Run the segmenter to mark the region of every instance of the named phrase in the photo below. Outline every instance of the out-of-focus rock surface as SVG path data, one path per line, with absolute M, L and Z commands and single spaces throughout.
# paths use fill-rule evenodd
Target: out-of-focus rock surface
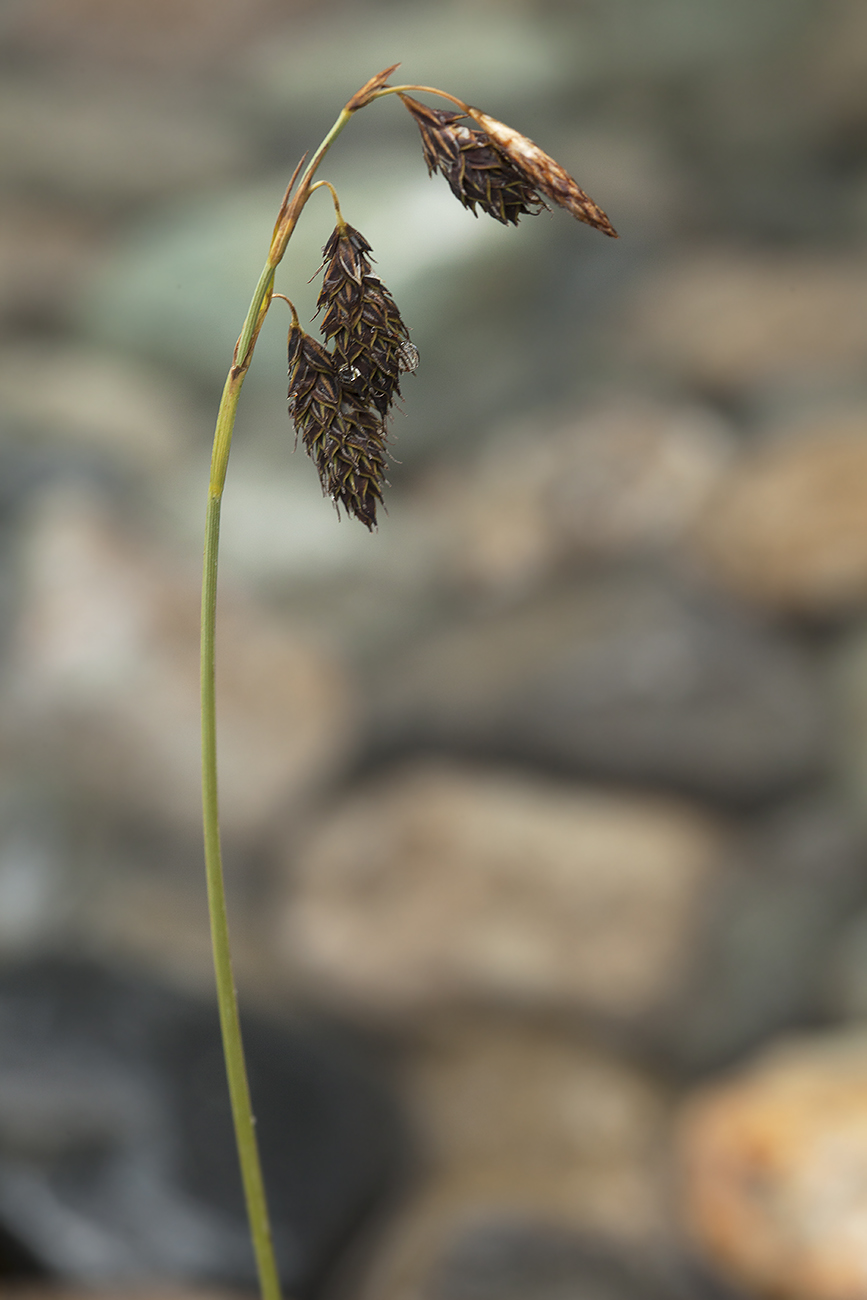
M 550 1221 L 506 1214 L 481 1217 L 457 1227 L 430 1266 L 429 1273 L 413 1291 L 395 1289 L 395 1294 L 421 1295 L 439 1300 L 467 1300 L 471 1297 L 505 1299 L 532 1296 L 540 1300 L 552 1300 L 565 1294 L 591 1294 L 611 1300 L 625 1300 L 639 1296 L 664 1296 L 672 1293 L 671 1280 L 646 1256 L 635 1256 L 620 1243 L 607 1249 L 596 1237 Z
M 775 1047 L 732 1078 L 710 1085 L 688 1100 L 680 1120 L 679 1143 L 682 1214 L 698 1244 L 725 1273 L 752 1293 L 767 1296 L 848 1298 L 865 1294 L 867 1263 L 865 1244 L 867 1153 L 867 1046 L 862 1030 L 794 1041 Z
M 635 347 L 697 389 L 721 395 L 785 382 L 803 384 L 806 379 L 841 382 L 862 372 L 867 358 L 867 321 L 863 309 L 867 280 L 867 263 L 819 256 L 761 255 L 723 248 L 684 256 L 650 275 L 648 283 L 637 286 L 626 330 Z
M 376 667 L 369 724 L 375 746 L 388 754 L 427 748 L 536 762 L 579 774 L 673 787 L 726 801 L 753 801 L 779 794 L 820 772 L 826 743 L 826 721 L 810 658 L 778 632 L 762 626 L 746 612 L 658 572 L 626 569 L 551 586 L 507 608 L 483 606 Z
M 548 1224 L 634 1247 L 646 1246 L 659 1232 L 666 1213 L 656 1193 L 668 1102 L 664 1089 L 606 1051 L 544 1025 L 473 1017 L 436 1023 L 415 1050 L 405 1085 L 411 1108 L 425 1140 L 432 1168 L 425 1186 L 399 1220 L 393 1245 L 368 1283 L 365 1296 L 426 1295 L 423 1279 L 473 1226 L 487 1223 Z
M 158 1286 L 154 1289 L 137 1287 L 130 1290 L 112 1288 L 109 1292 L 103 1289 L 93 1290 L 52 1286 L 13 1285 L 4 1288 L 4 1297 L 8 1300 L 227 1300 L 231 1297 L 240 1300 L 243 1294 L 236 1291 L 227 1292 L 224 1288 L 214 1289 L 168 1287 Z M 247 1300 L 253 1296 L 250 1292 Z
M 198 826 L 198 615 L 195 578 L 173 567 L 171 556 L 162 554 L 85 494 L 56 491 L 42 500 L 33 514 L 22 554 L 22 603 L 15 640 L 10 649 L 7 708 L 11 726 L 76 785 L 80 794 L 133 816 L 186 831 Z M 319 776 L 339 761 L 351 739 L 352 696 L 347 680 L 325 652 L 296 638 L 272 617 L 254 611 L 227 593 L 221 612 L 218 684 L 225 792 L 221 808 L 225 833 L 232 837 L 249 836 L 314 790 Z
M 93 963 L 53 959 L 6 965 L 0 973 L 0 1009 L 4 1046 L 0 1078 L 0 1206 L 6 1239 L 50 1273 L 82 1283 L 131 1286 L 161 1277 L 205 1284 L 215 1278 L 245 1291 L 255 1284 L 255 1269 L 240 1188 L 225 1177 L 236 1161 L 216 1007 L 140 976 L 123 975 Z M 350 1238 L 378 1196 L 392 1184 L 401 1162 L 399 1121 L 392 1102 L 344 1035 L 301 1024 L 279 1027 L 253 1016 L 244 1016 L 250 1087 L 257 1100 L 263 1168 L 270 1184 L 275 1250 L 283 1287 L 303 1291 L 328 1272 L 336 1244 Z
M 459 767 L 428 765 L 402 771 L 329 811 L 294 866 L 284 939 L 287 955 L 316 987 L 373 1015 L 415 1017 L 424 1011 L 467 1002 L 582 1009 L 617 1017 L 639 1017 L 671 992 L 688 957 L 701 895 L 720 860 L 722 835 L 712 821 L 674 803 L 543 783 L 537 780 Z
M 734 594 L 769 609 L 797 615 L 834 616 L 863 604 L 867 587 L 867 406 L 853 411 L 831 412 L 800 427 L 779 430 L 752 453 L 744 455 L 721 484 L 702 521 L 699 545 L 712 574 Z
M 653 1029 L 674 1059 L 690 1074 L 722 1068 L 793 1023 L 797 1024 L 826 1012 L 840 962 L 841 933 L 846 935 L 865 904 L 864 829 L 840 800 L 797 798 L 756 819 L 730 840 L 725 869 L 717 873 L 705 895 L 699 954 L 677 1000 Z
M 573 422 L 551 430 L 546 420 L 527 421 L 489 439 L 472 466 L 465 466 L 432 491 L 429 509 L 448 514 L 447 562 L 454 578 L 481 592 L 511 594 L 530 589 L 556 571 L 594 560 L 624 559 L 672 553 L 699 518 L 735 453 L 728 425 L 711 411 L 697 406 L 678 407 L 650 401 L 614 399 L 600 402 Z
M 182 385 L 173 384 L 168 376 L 125 358 L 83 348 L 43 345 L 8 347 L 0 361 L 0 396 L 8 429 L 5 452 L 18 433 L 20 455 L 34 444 L 51 447 L 56 459 L 78 456 L 90 470 L 127 469 L 130 474 L 169 474 L 183 464 L 192 434 L 200 433 L 199 410 Z
M 82 957 L 154 973 L 187 996 L 211 996 L 212 975 L 199 823 L 198 588 L 211 430 L 219 396 L 289 175 L 362 81 L 400 59 L 400 80 L 441 86 L 537 139 L 608 212 L 621 237 L 608 241 L 559 210 L 507 227 L 467 211 L 424 165 L 417 129 L 395 96 L 357 113 L 322 164 L 347 220 L 363 233 L 421 353 L 391 424 L 390 484 L 376 534 L 335 515 L 286 416 L 286 304 L 269 311 L 241 397 L 223 508 L 218 653 L 220 791 L 235 973 L 245 1001 L 291 1023 L 299 1013 L 361 1040 L 411 1112 L 413 1174 L 363 1240 L 335 1237 L 301 1299 L 371 1300 L 707 1300 L 735 1276 L 747 1300 L 828 1300 L 857 1244 L 858 1171 L 821 1127 L 856 1113 L 849 1053 L 816 1044 L 817 1114 L 781 1102 L 766 1189 L 746 1214 L 756 1165 L 736 1129 L 725 1242 L 685 1227 L 712 1199 L 706 1181 L 673 1213 L 671 1109 L 743 1072 L 792 1030 L 843 1036 L 867 1015 L 867 242 L 867 29 L 860 0 L 608 0 L 606 4 L 492 6 L 485 0 L 314 5 L 305 0 L 8 0 L 0 17 L 0 973 L 21 961 Z M 335 217 L 325 189 L 306 207 L 275 281 L 313 335 L 322 251 Z M 0 1291 L 38 1268 L 0 1210 Z M 68 1106 L 52 1132 L 78 1173 L 101 1163 Z M 791 1259 L 837 1261 L 828 1275 L 784 1263 L 777 1243 L 793 1224 Z M 213 1195 L 238 1197 L 237 1170 L 227 1159 Z M 32 1041 L 52 1044 L 53 1021 L 35 1018 Z M 82 1097 L 58 1071 L 51 1096 Z M 839 1300 L 867 1298 L 857 1280 Z

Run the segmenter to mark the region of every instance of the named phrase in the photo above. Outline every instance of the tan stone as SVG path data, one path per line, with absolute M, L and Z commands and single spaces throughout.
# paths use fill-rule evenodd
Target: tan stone
M 834 413 L 777 438 L 746 454 L 722 483 L 697 532 L 696 548 L 712 574 L 738 596 L 776 610 L 819 615 L 840 611 L 867 599 L 867 409 Z
M 453 576 L 475 585 L 502 590 L 526 589 L 557 565 L 588 557 L 618 557 L 667 549 L 677 542 L 696 520 L 733 455 L 733 442 L 723 422 L 699 407 L 665 405 L 646 400 L 605 400 L 554 429 L 522 428 L 493 438 L 472 467 L 466 469 L 434 508 L 449 511 L 448 563 Z
M 71 490 L 47 494 L 30 522 L 22 559 L 21 613 L 15 630 L 5 685 L 7 719 L 59 781 L 87 797 L 176 830 L 198 834 L 200 816 L 198 643 L 199 587 L 194 571 L 179 572 L 171 557 L 83 493 Z M 352 696 L 341 668 L 322 647 L 299 639 L 281 622 L 224 590 L 219 609 L 217 671 L 222 821 L 227 836 L 260 834 L 268 819 L 298 804 L 344 755 L 352 737 Z
M 472 1018 L 440 1025 L 425 1035 L 409 1059 L 403 1091 L 425 1152 L 427 1178 L 398 1219 L 362 1293 L 371 1300 L 413 1300 L 424 1293 L 424 1278 L 451 1241 L 471 1224 L 499 1219 L 548 1223 L 635 1246 L 651 1243 L 663 1229 L 664 1203 L 660 1155 L 666 1129 L 667 1097 L 646 1076 L 604 1051 L 538 1024 Z
M 556 443 L 552 478 L 547 487 L 546 513 L 553 516 L 553 526 L 569 553 L 625 554 L 661 550 L 676 542 L 698 516 L 734 455 L 734 441 L 724 422 L 699 406 L 669 406 L 655 402 L 616 400 L 592 409 L 561 431 Z
M 692 255 L 651 272 L 627 310 L 622 339 L 643 357 L 674 370 L 698 384 L 724 390 L 811 376 L 862 372 L 867 359 L 867 262 L 855 259 L 784 253 L 748 253 L 722 248 Z
M 421 764 L 387 776 L 328 813 L 294 867 L 282 941 L 289 959 L 316 992 L 367 1013 L 401 1016 L 422 1008 L 489 1000 L 508 1004 L 577 1007 L 617 1016 L 641 1014 L 664 999 L 676 985 L 693 950 L 700 897 L 720 847 L 719 828 L 699 814 L 673 801 L 615 794 L 455 766 Z
M 867 1035 L 859 1032 L 799 1039 L 772 1050 L 731 1079 L 698 1092 L 685 1107 L 679 1135 L 683 1214 L 687 1227 L 709 1258 L 726 1274 L 753 1293 L 790 1300 L 859 1300 L 867 1295 Z

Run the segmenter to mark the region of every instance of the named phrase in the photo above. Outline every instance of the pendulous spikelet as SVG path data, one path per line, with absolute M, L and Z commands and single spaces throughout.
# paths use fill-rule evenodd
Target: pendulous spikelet
M 416 368 L 418 356 L 392 296 L 371 269 L 371 247 L 365 237 L 338 216 L 338 224 L 323 249 L 326 265 L 317 307 L 323 312 L 321 331 L 331 351 L 301 330 L 294 308 L 288 348 L 289 409 L 296 431 L 316 465 L 324 493 L 371 529 L 375 527 L 377 506 L 381 504 L 386 464 L 386 421 L 393 399 L 399 395 L 399 375 Z
M 372 248 L 360 232 L 340 221 L 323 249 L 327 263 L 317 307 L 324 312 L 320 328 L 323 335 L 333 346 L 341 380 L 346 388 L 355 388 L 362 399 L 373 404 L 381 417 L 385 419 L 395 397 L 400 395 L 399 381 L 404 347 L 410 336 L 389 291 L 372 271 L 368 255 Z
M 516 167 L 494 147 L 485 133 L 457 124 L 464 114 L 430 108 L 402 93 L 401 98 L 419 126 L 428 172 L 440 171 L 461 203 L 475 214 L 477 206 L 503 224 L 517 224 L 521 215 L 538 213 L 546 206 L 536 190 Z
M 537 213 L 546 207 L 545 198 L 566 209 L 578 219 L 613 237 L 617 235 L 607 216 L 560 165 L 530 140 L 506 125 L 470 106 L 458 113 L 429 108 L 403 93 L 400 97 L 418 124 L 422 136 L 423 150 L 429 173 L 438 170 L 444 175 L 457 198 L 475 213 L 476 206 L 503 223 L 517 224 L 520 215 Z M 480 130 L 457 124 L 464 115 L 471 117 Z
M 323 492 L 372 530 L 376 524 L 377 507 L 382 501 L 382 487 L 385 480 L 385 430 L 383 421 L 372 411 L 363 396 L 351 385 L 345 385 L 339 376 L 335 359 L 321 344 L 301 330 L 293 308 L 293 320 L 288 340 L 289 408 L 296 431 L 317 467 Z
M 613 238 L 617 235 L 606 214 L 578 185 L 565 169 L 531 140 L 498 120 L 472 107 L 468 107 L 468 113 L 501 153 L 511 161 L 533 187 L 577 218 Z

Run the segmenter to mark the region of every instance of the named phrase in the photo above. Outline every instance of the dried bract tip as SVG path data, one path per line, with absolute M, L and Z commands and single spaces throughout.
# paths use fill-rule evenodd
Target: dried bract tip
M 332 357 L 316 340 L 303 332 L 294 319 L 288 338 L 289 407 L 296 431 L 316 466 L 324 494 L 371 529 L 375 528 L 377 506 L 382 502 L 382 488 L 385 478 L 385 432 L 383 423 L 352 388 L 344 388 Z
M 345 388 L 353 386 L 360 401 L 373 405 L 382 418 L 386 417 L 394 399 L 400 393 L 399 380 L 404 355 L 400 350 L 408 340 L 409 334 L 391 294 L 371 269 L 369 243 L 357 230 L 343 223 L 336 227 L 322 252 L 328 260 L 317 306 L 324 312 L 320 330 L 328 342 L 332 342 L 339 375 Z
M 521 214 L 537 214 L 546 206 L 534 185 L 484 133 L 458 124 L 464 113 L 432 109 L 402 93 L 401 98 L 419 126 L 428 172 L 440 171 L 461 203 L 475 213 L 477 206 L 503 224 L 517 224 Z
M 345 107 L 347 112 L 354 112 L 370 103 L 375 92 L 385 87 L 388 78 L 401 64 L 397 63 L 385 69 L 370 79 L 348 102 Z
M 606 215 L 578 185 L 562 166 L 537 146 L 534 142 L 503 123 L 470 106 L 468 113 L 495 145 L 514 165 L 536 189 L 580 220 L 615 238 L 617 234 Z

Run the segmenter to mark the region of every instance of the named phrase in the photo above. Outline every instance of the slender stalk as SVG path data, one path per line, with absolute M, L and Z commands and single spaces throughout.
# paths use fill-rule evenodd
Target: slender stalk
M 261 1293 L 263 1300 L 280 1300 L 280 1288 L 263 1179 L 254 1126 L 231 959 L 220 841 L 216 758 L 215 639 L 218 556 L 222 491 L 236 409 L 245 371 L 236 374 L 233 369 L 226 384 L 218 417 L 206 518 L 202 594 L 201 653 L 202 778 L 207 889 L 220 1024 L 240 1168 Z
M 413 92 L 420 93 L 429 93 L 448 100 L 464 111 L 468 110 L 468 105 L 463 101 L 452 95 L 436 88 L 424 85 L 406 84 L 405 85 L 384 87 L 371 93 L 371 100 L 380 98 L 387 95 Z
M 328 148 L 356 110 L 347 106 L 317 149 L 291 198 L 291 191 L 301 166 L 296 169 L 278 216 L 267 261 L 260 276 L 236 348 L 219 407 L 214 438 L 206 517 L 202 589 L 201 652 L 202 780 L 204 839 L 208 898 L 219 1013 L 229 1089 L 241 1174 L 262 1299 L 280 1300 L 280 1287 L 249 1091 L 231 957 L 222 862 L 218 799 L 216 736 L 215 647 L 217 585 L 221 503 L 240 391 L 271 299 L 275 271 L 311 191 L 311 179 Z

